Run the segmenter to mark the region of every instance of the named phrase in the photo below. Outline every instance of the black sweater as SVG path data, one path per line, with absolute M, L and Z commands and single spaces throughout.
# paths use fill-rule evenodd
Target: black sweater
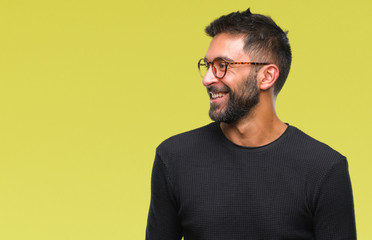
M 346 158 L 328 146 L 310 137 L 291 125 L 276 141 L 261 147 L 249 148 L 236 145 L 225 137 L 217 123 L 212 123 L 201 128 L 171 137 L 158 146 L 153 167 L 151 182 L 151 198 L 146 233 L 146 240 L 180 240 L 183 235 L 185 240 L 287 240 L 291 239 L 301 240 L 310 239 L 349 240 L 356 239 L 356 232 L 352 191 Z

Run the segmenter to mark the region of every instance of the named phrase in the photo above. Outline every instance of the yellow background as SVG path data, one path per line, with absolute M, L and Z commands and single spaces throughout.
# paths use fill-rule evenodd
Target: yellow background
M 197 71 L 196 63 L 206 52 L 210 39 L 204 33 L 204 26 L 221 15 L 251 7 L 252 12 L 270 15 L 283 29 L 288 30 L 293 52 L 293 63 L 290 75 L 277 101 L 277 112 L 282 120 L 296 126 L 312 136 L 328 144 L 348 157 L 354 195 L 358 235 L 359 239 L 372 239 L 371 224 L 372 214 L 371 135 L 371 108 L 372 4 L 368 1 L 323 1 L 319 0 L 305 1 L 292 0 L 212 1 L 144 1 L 108 0 L 104 1 L 40 0 L 0 0 L 0 239 L 9 240 L 17 239 L 47 240 L 144 239 L 150 196 L 150 180 L 155 148 L 161 141 L 174 134 L 210 123 L 208 116 L 209 100 Z

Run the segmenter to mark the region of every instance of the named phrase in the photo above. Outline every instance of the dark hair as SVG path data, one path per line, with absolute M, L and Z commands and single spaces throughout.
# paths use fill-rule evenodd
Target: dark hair
M 237 11 L 221 17 L 215 20 L 206 27 L 205 31 L 209 36 L 213 37 L 220 33 L 239 34 L 245 34 L 245 43 L 244 50 L 255 58 L 254 61 L 271 62 L 278 66 L 279 70 L 279 76 L 274 86 L 274 94 L 277 95 L 283 86 L 290 70 L 292 55 L 291 50 L 287 36 L 288 32 L 284 32 L 270 17 L 258 14 L 251 14 L 249 7 L 246 11 L 242 12 Z

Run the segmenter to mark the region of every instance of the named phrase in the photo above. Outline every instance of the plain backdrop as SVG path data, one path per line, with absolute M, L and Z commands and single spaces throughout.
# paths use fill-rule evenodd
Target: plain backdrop
M 358 235 L 359 239 L 372 239 L 370 224 L 372 213 L 371 134 L 371 111 L 372 3 L 366 0 L 344 1 L 299 0 L 203 1 L 196 0 L 182 1 L 161 0 L 157 1 L 87 0 L 0 0 L 0 239 L 19 240 L 144 239 L 150 196 L 151 171 L 157 145 L 168 137 L 209 123 L 208 112 L 209 100 L 197 70 L 197 61 L 206 53 L 210 40 L 204 32 L 205 26 L 219 16 L 238 10 L 243 11 L 250 7 L 252 12 L 271 16 L 284 30 L 288 30 L 293 53 L 293 63 L 289 77 L 277 101 L 277 112 L 281 120 L 299 128 L 315 138 L 326 143 L 347 157 L 353 187 Z

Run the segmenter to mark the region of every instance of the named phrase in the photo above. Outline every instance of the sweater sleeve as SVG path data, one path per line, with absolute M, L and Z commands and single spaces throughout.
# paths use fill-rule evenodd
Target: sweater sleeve
M 356 233 L 353 198 L 351 183 L 348 170 L 348 166 L 346 158 L 343 158 L 335 164 L 333 166 L 324 177 L 321 182 L 315 201 L 314 222 L 314 229 L 316 240 L 352 240 L 356 239 Z
M 151 198 L 149 210 L 148 217 L 146 232 L 146 240 L 180 240 L 182 236 L 181 229 L 178 218 L 177 209 L 177 205 L 174 197 L 169 179 L 168 170 L 166 166 L 157 153 L 155 159 L 153 166 L 151 181 Z

